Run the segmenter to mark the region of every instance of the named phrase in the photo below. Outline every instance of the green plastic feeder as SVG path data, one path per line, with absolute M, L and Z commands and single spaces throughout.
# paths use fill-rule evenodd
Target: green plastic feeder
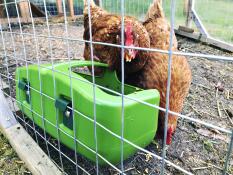
M 96 148 L 96 144 L 94 134 L 94 107 L 92 77 L 86 66 L 91 66 L 91 62 L 87 61 L 76 61 L 69 63 L 60 63 L 53 66 L 49 64 L 41 65 L 32 65 L 28 66 L 28 72 L 26 67 L 21 67 L 16 70 L 16 80 L 18 80 L 16 88 L 16 96 L 19 108 L 41 128 L 55 138 L 59 138 L 61 143 L 74 150 L 76 144 L 78 152 L 91 160 L 96 162 L 96 156 L 94 152 Z M 97 159 L 100 164 L 107 163 L 100 157 L 103 157 L 110 162 L 114 164 L 118 163 L 121 159 L 121 139 L 111 134 L 114 133 L 121 136 L 122 112 L 122 96 L 113 92 L 121 93 L 121 83 L 118 79 L 116 73 L 109 70 L 105 64 L 95 62 L 94 64 L 98 69 L 95 74 L 95 82 L 98 86 L 95 86 L 96 106 L 96 122 L 97 120 L 96 130 L 98 155 L 102 155 Z M 154 89 L 148 90 L 144 90 L 128 85 L 124 85 L 124 92 L 126 96 L 124 99 L 124 138 L 129 141 L 138 146 L 143 147 L 147 146 L 153 139 L 156 133 L 158 116 L 158 110 L 152 107 L 133 100 L 128 98 L 134 98 L 153 105 L 159 105 L 160 96 L 158 91 Z M 137 149 L 128 143 L 124 142 L 123 146 L 124 160 L 135 153 Z M 113 90 L 112 92 L 100 87 L 104 87 Z M 59 134 L 57 134 L 57 125 L 59 129 Z M 74 135 L 78 141 L 74 142 Z M 74 127 L 77 132 L 74 134 Z M 71 71 L 71 80 L 69 76 Z M 73 107 L 74 111 L 71 110 Z

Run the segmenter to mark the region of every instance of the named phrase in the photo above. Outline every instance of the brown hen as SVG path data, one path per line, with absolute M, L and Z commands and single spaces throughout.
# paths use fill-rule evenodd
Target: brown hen
M 117 15 L 111 14 L 101 8 L 95 4 L 93 0 L 90 0 L 91 23 L 92 33 L 92 40 L 96 42 L 100 42 L 121 45 L 121 16 Z M 150 41 L 149 36 L 144 26 L 138 21 L 132 17 L 126 16 L 124 19 L 124 45 L 132 47 L 150 47 Z M 108 64 L 111 69 L 120 70 L 121 66 L 121 48 L 119 47 L 108 46 L 100 44 L 93 44 L 93 53 L 95 61 L 100 61 Z M 132 73 L 137 71 L 144 66 L 147 59 L 146 51 L 139 51 L 132 49 L 125 49 L 125 54 L 124 56 L 126 68 L 125 71 L 128 73 Z M 84 40 L 90 40 L 88 6 L 88 1 L 84 0 L 84 34 L 83 36 Z M 90 44 L 86 42 L 84 52 L 84 57 L 87 61 L 91 59 L 90 48 Z M 134 59 L 139 58 L 141 59 Z
M 141 70 L 132 76 L 128 78 L 128 82 L 143 88 L 146 89 L 157 89 L 160 93 L 160 107 L 165 108 L 166 104 L 166 93 L 167 87 L 168 69 L 169 55 L 156 52 L 149 52 L 150 56 L 145 65 Z M 170 91 L 169 110 L 179 113 L 182 111 L 184 100 L 188 93 L 191 81 L 191 71 L 188 62 L 184 56 L 172 55 L 171 80 Z M 149 8 L 145 22 L 143 23 L 148 32 L 150 36 L 151 48 L 154 48 L 164 50 L 168 50 L 170 41 L 170 27 L 165 17 L 161 4 L 161 0 L 154 0 L 154 1 Z M 171 143 L 173 133 L 175 132 L 177 124 L 177 116 L 170 114 L 168 116 L 167 144 Z M 160 111 L 159 118 L 159 134 L 163 136 L 164 130 L 164 121 L 165 112 Z M 175 36 L 173 33 L 173 43 L 172 50 L 177 52 L 177 41 Z

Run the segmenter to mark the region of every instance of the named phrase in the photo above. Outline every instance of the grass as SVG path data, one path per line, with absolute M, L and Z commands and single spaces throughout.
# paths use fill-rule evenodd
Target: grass
M 196 10 L 204 24 L 209 34 L 219 39 L 223 39 L 225 41 L 233 43 L 233 9 L 233 1 L 231 0 L 209 0 L 208 4 L 206 0 L 202 2 L 199 0 L 196 4 Z
M 20 160 L 15 152 L 12 148 L 7 140 L 3 135 L 0 129 L 0 174 L 1 174 L 17 175 L 15 174 L 19 175 L 24 174 L 24 175 L 28 174 L 29 175 L 31 174 L 27 169 L 24 163 Z
M 218 39 L 228 42 L 233 43 L 233 4 L 233 0 L 195 0 L 195 8 L 199 16 L 210 35 Z M 152 0 L 143 1 L 139 0 L 125 0 L 125 14 L 135 16 L 140 19 L 143 19 L 146 12 Z M 184 0 L 176 0 L 175 12 L 175 18 L 176 28 L 180 25 L 184 25 L 186 17 L 183 13 Z M 116 13 L 120 13 L 121 4 L 120 6 L 121 0 L 103 0 L 104 8 L 111 12 Z M 170 0 L 163 0 L 163 7 L 166 15 L 169 20 L 170 12 Z M 191 25 L 195 28 L 194 24 Z

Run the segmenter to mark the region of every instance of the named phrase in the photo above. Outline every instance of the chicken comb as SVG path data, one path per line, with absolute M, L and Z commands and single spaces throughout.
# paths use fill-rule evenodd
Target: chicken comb
M 126 26 L 125 30 L 126 34 L 130 35 L 132 32 L 132 23 L 131 22 L 127 22 L 126 25 Z
M 132 23 L 131 22 L 127 22 L 125 28 L 125 45 L 128 46 L 133 45 L 134 39 L 133 41 L 133 36 Z

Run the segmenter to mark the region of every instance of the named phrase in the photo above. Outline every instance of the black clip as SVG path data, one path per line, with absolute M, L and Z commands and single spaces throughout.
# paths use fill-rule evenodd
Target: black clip
M 57 99 L 55 102 L 55 107 L 59 109 L 62 113 L 63 115 L 62 119 L 63 117 L 63 124 L 68 128 L 72 130 L 73 130 L 73 113 L 71 107 L 72 109 L 71 101 L 64 99 Z
M 30 105 L 30 83 L 25 81 L 19 81 L 18 84 L 19 89 L 24 90 L 26 94 L 26 100 Z

